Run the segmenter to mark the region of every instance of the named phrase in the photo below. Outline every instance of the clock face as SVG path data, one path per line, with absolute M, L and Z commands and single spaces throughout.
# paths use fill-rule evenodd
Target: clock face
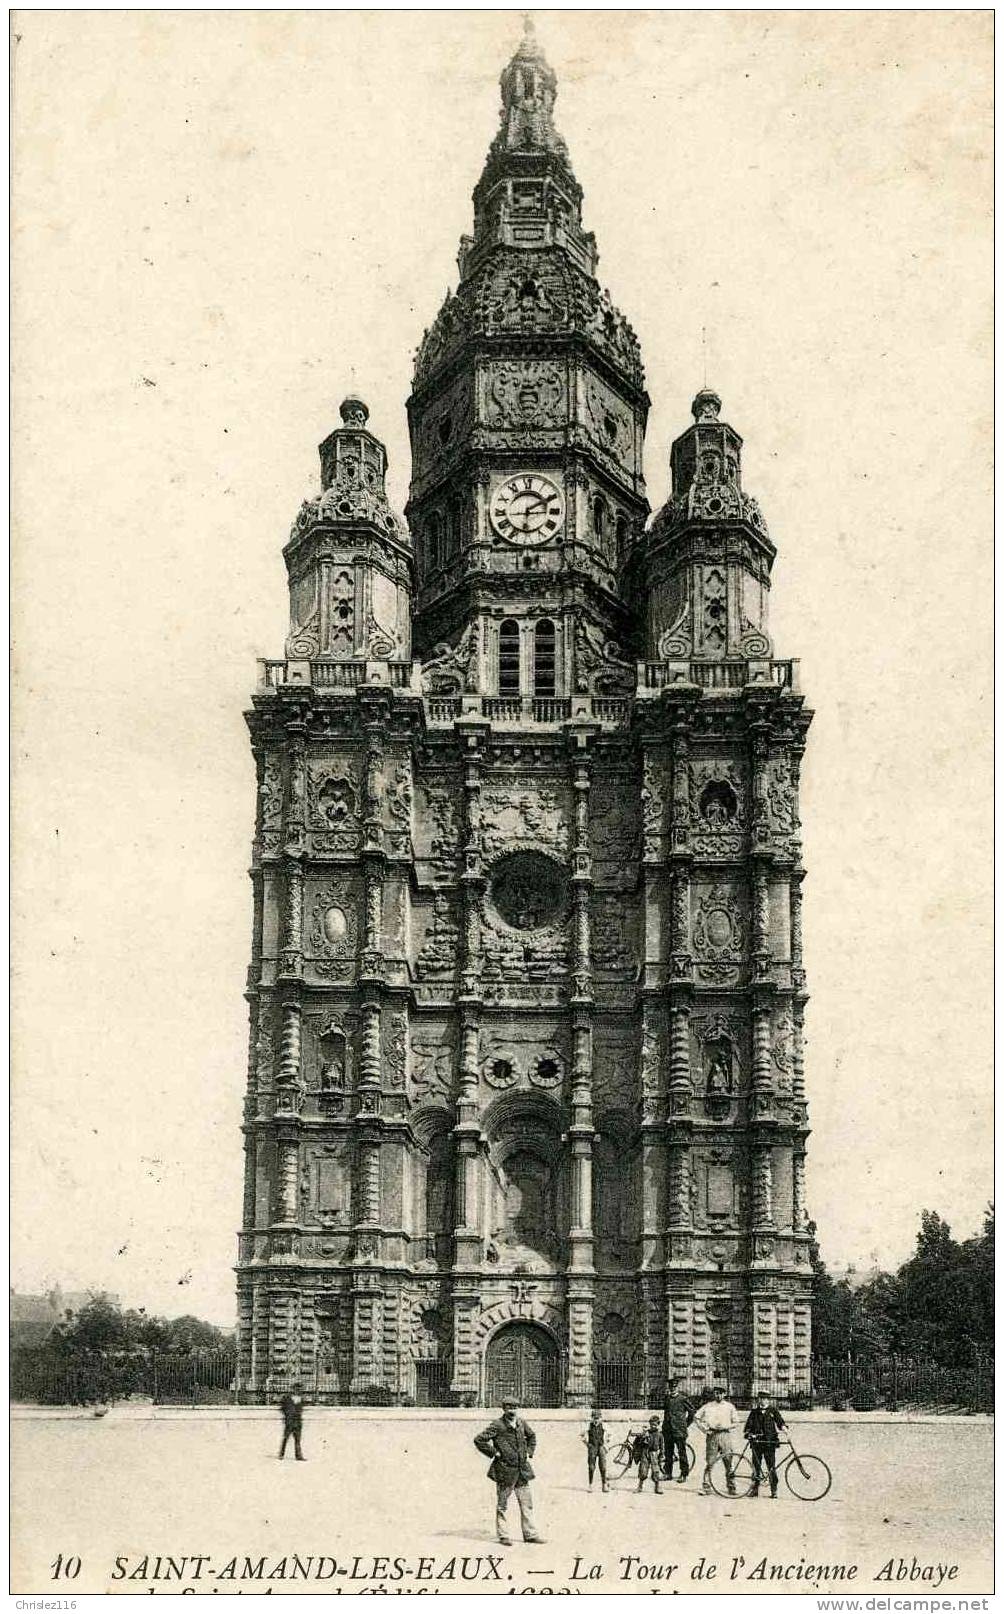
M 517 543 L 542 543 L 553 538 L 561 527 L 564 513 L 564 502 L 560 488 L 546 476 L 528 473 L 512 477 L 496 489 L 491 504 L 492 525 L 499 536 Z

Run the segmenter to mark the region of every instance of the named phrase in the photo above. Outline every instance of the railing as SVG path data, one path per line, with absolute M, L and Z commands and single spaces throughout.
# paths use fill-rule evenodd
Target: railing
M 315 660 L 301 662 L 282 660 L 259 660 L 260 682 L 266 688 L 278 688 L 291 683 L 311 685 L 316 688 L 354 688 L 366 682 L 368 668 L 380 669 L 378 679 L 386 669 L 387 680 L 392 688 L 408 688 L 412 664 L 408 662 L 370 662 L 360 659 L 341 660 Z
M 640 681 L 643 687 L 652 691 L 687 683 L 709 690 L 731 690 L 766 684 L 793 691 L 798 690 L 798 661 L 794 659 L 761 661 L 741 659 L 717 661 L 645 662 L 641 664 L 642 675 Z
M 994 1364 L 992 1356 L 977 1353 L 969 1363 L 943 1364 L 924 1358 L 893 1356 L 860 1360 L 817 1357 L 813 1363 L 813 1391 L 816 1404 L 862 1410 L 921 1408 L 939 1411 L 992 1412 L 994 1408 Z
M 11 1353 L 11 1398 L 15 1401 L 40 1403 L 46 1405 L 98 1405 L 137 1395 L 158 1403 L 191 1405 L 228 1403 L 236 1399 L 237 1355 L 235 1350 L 196 1349 L 179 1353 L 158 1353 L 139 1351 L 77 1353 L 65 1359 L 44 1347 L 38 1350 L 16 1350 Z
M 631 699 L 624 697 L 586 696 L 573 699 L 568 697 L 512 696 L 449 696 L 434 695 L 425 697 L 426 720 L 433 726 L 449 725 L 464 715 L 482 716 L 498 726 L 535 726 L 560 725 L 574 718 L 618 725 L 628 721 L 631 709 Z

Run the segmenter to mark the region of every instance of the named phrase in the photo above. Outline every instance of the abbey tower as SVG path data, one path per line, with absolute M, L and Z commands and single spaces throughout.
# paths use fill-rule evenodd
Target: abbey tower
M 284 659 L 265 662 L 249 721 L 258 774 L 244 1212 L 238 1271 L 242 1393 L 262 1398 L 295 1378 L 331 1401 L 404 1400 L 639 1405 L 660 1395 L 668 1376 L 802 1396 L 810 1390 L 810 1268 L 806 1210 L 798 770 L 809 722 L 793 661 L 775 659 L 767 618 L 774 549 L 756 502 L 742 488 L 742 441 L 707 388 L 671 452 L 672 496 L 651 519 L 641 464 L 648 400 L 636 336 L 594 277 L 596 253 L 567 149 L 553 123 L 556 78 L 530 35 L 502 74 L 502 120 L 474 194 L 474 232 L 460 242 L 459 283 L 422 339 L 408 408 L 413 468 L 405 522 L 386 502 L 386 454 L 355 397 L 321 448 L 321 494 L 303 504 L 286 547 L 291 623 Z

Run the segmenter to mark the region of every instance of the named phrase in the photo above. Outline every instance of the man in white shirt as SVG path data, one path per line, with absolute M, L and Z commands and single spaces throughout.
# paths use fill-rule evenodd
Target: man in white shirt
M 734 1456 L 730 1431 L 740 1422 L 740 1414 L 734 1405 L 726 1398 L 724 1388 L 716 1385 L 713 1390 L 713 1400 L 700 1407 L 694 1421 L 706 1436 L 705 1466 L 700 1494 L 707 1495 L 712 1489 L 710 1481 L 711 1473 L 715 1463 L 720 1460 L 724 1463 L 728 1494 L 736 1495 L 733 1472 Z

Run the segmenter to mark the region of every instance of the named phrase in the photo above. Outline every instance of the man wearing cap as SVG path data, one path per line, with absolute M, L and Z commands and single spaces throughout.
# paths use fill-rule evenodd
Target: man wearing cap
M 726 1398 L 723 1386 L 715 1386 L 712 1392 L 713 1399 L 700 1407 L 693 1422 L 706 1436 L 705 1468 L 699 1495 L 709 1495 L 712 1489 L 710 1479 L 713 1467 L 718 1460 L 722 1461 L 725 1468 L 728 1495 L 736 1495 L 734 1479 L 734 1455 L 730 1430 L 739 1422 L 740 1416 L 735 1406 Z
M 512 1400 L 504 1400 L 502 1406 L 502 1415 L 474 1438 L 474 1444 L 482 1454 L 492 1459 L 487 1476 L 497 1484 L 496 1525 L 499 1542 L 511 1546 L 506 1517 L 509 1501 L 514 1492 L 518 1503 L 524 1542 L 541 1542 L 534 1523 L 530 1482 L 535 1475 L 530 1460 L 535 1450 L 536 1438 L 534 1430 L 517 1415 L 517 1404 Z

